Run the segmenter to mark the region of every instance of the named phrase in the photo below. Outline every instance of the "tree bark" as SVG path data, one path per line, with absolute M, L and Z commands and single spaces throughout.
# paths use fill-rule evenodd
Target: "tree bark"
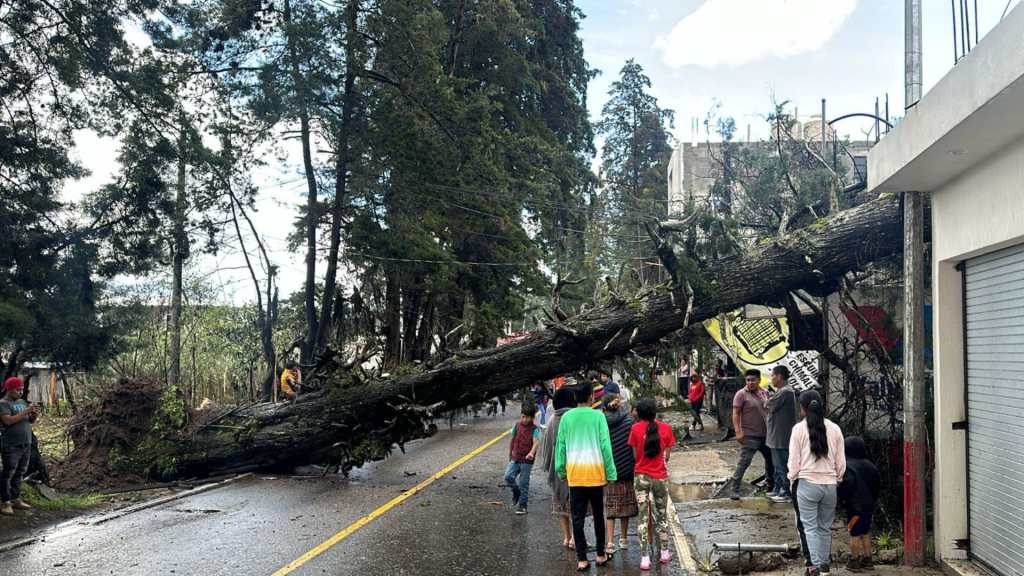
M 306 270 L 304 302 L 304 308 L 307 325 L 307 334 L 301 350 L 301 361 L 305 364 L 311 362 L 315 348 L 317 335 L 316 282 L 316 233 L 319 215 L 318 194 L 311 149 L 311 125 L 309 107 L 309 96 L 305 81 L 299 66 L 299 57 L 294 36 L 291 1 L 285 0 L 284 5 L 283 16 L 289 60 L 289 69 L 296 92 L 298 103 L 303 164 L 307 187 L 306 242 Z
M 704 271 L 697 298 L 689 312 L 676 294 L 660 291 L 634 302 L 615 301 L 590 310 L 518 342 L 449 361 L 424 372 L 405 377 L 359 385 L 350 384 L 353 373 L 340 367 L 325 378 L 325 390 L 302 396 L 296 404 L 261 404 L 238 411 L 178 443 L 174 457 L 176 468 L 168 475 L 180 477 L 214 474 L 241 469 L 296 465 L 313 461 L 360 462 L 373 455 L 366 445 L 383 447 L 429 433 L 429 419 L 441 411 L 465 406 L 550 377 L 623 355 L 634 348 L 651 344 L 691 324 L 749 303 L 773 301 L 793 290 L 828 291 L 842 275 L 879 259 L 898 254 L 903 246 L 899 198 L 883 198 L 830 217 L 827 221 L 717 262 Z
M 174 219 L 173 241 L 172 284 L 170 319 L 169 365 L 167 379 L 169 388 L 177 387 L 180 383 L 181 347 L 182 279 L 184 262 L 188 248 L 188 240 L 185 230 L 186 196 L 186 162 L 185 155 L 186 139 L 184 113 L 179 114 L 180 131 L 178 142 L 177 186 Z
M 385 299 L 384 322 L 385 338 L 384 365 L 389 368 L 397 366 L 401 360 L 402 349 L 401 328 L 401 284 L 399 280 L 399 272 L 394 265 L 385 265 L 384 272 L 386 277 L 385 288 Z

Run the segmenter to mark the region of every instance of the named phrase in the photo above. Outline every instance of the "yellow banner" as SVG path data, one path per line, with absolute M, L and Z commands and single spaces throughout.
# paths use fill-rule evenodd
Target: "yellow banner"
M 742 315 L 743 309 L 739 309 L 705 320 L 703 324 L 709 334 L 730 357 L 735 365 L 742 371 L 755 368 L 762 373 L 761 386 L 766 388 L 770 382 L 770 371 L 774 366 L 782 364 L 788 367 L 793 377 L 791 381 L 796 389 L 800 390 L 815 386 L 817 382 L 817 352 L 802 352 L 790 351 L 788 337 L 789 332 L 787 320 L 783 318 L 744 319 Z

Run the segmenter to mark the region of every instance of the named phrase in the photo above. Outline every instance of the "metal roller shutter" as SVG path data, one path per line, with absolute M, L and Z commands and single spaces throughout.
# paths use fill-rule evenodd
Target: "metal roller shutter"
M 968 459 L 970 546 L 972 556 L 1002 576 L 1024 576 L 1024 244 L 966 261 L 965 278 L 966 351 L 967 357 Z

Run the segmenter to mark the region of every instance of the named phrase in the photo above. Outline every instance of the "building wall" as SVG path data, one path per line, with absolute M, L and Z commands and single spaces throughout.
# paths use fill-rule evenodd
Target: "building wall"
M 941 559 L 962 559 L 966 555 L 955 547 L 954 540 L 967 537 L 967 512 L 966 447 L 964 432 L 952 430 L 952 423 L 966 419 L 963 326 L 962 279 L 956 265 L 963 260 L 1024 241 L 1024 140 L 1019 140 L 932 193 L 932 247 L 935 365 L 935 459 L 934 496 L 936 552 Z
M 719 173 L 723 146 L 721 142 L 702 143 L 682 143 L 674 150 L 669 163 L 667 180 L 670 214 L 677 215 L 685 212 L 687 202 L 691 200 L 699 204 L 707 199 Z M 875 143 L 867 141 L 857 141 L 845 143 L 850 155 L 863 156 Z M 843 153 L 840 160 L 848 181 L 853 183 L 857 178 L 857 174 L 854 166 L 847 155 Z M 736 147 L 771 146 L 766 140 L 755 142 L 733 142 Z M 820 123 L 807 122 L 808 129 L 817 130 L 812 133 L 820 135 Z M 794 130 L 799 131 L 799 126 L 794 126 Z

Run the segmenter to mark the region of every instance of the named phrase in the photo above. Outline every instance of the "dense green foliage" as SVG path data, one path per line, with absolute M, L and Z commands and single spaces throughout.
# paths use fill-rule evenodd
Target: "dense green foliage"
M 307 253 L 307 278 L 299 308 L 287 305 L 286 328 L 305 333 L 304 359 L 309 346 L 340 348 L 380 341 L 389 364 L 447 354 L 448 349 L 491 344 L 535 311 L 555 280 L 571 275 L 595 278 L 600 248 L 591 229 L 600 208 L 589 160 L 594 155 L 593 132 L 586 110 L 586 87 L 594 72 L 586 63 L 578 30 L 582 15 L 570 0 L 349 0 L 345 2 L 220 0 L 88 2 L 65 0 L 0 6 L 4 74 L 0 91 L 5 116 L 0 126 L 0 218 L 3 265 L 0 274 L 0 357 L 11 370 L 26 359 L 54 361 L 87 368 L 106 358 L 105 366 L 125 374 L 125 350 L 143 358 L 149 375 L 168 369 L 155 332 L 166 327 L 145 317 L 166 313 L 161 299 L 130 306 L 103 293 L 105 279 L 167 271 L 203 252 L 244 252 L 257 306 L 246 317 L 258 339 L 236 338 L 240 346 L 256 346 L 264 370 L 276 363 L 278 306 L 274 266 L 248 216 L 257 192 L 251 170 L 284 154 L 283 140 L 296 134 L 302 144 L 307 197 L 290 239 Z M 63 185 L 88 173 L 73 157 L 76 131 L 88 130 L 116 139 L 119 170 L 112 182 L 88 193 L 78 205 L 64 201 Z M 592 291 L 592 283 L 574 288 L 577 301 Z M 191 333 L 182 327 L 183 356 Z
M 673 112 L 660 107 L 655 97 L 650 94 L 651 82 L 634 60 L 629 60 L 621 70 L 619 79 L 612 84 L 597 130 L 604 138 L 601 156 L 601 176 L 604 181 L 602 235 L 608 248 L 604 266 L 614 272 L 624 265 L 638 271 L 638 276 L 645 284 L 664 278 L 659 272 L 657 259 L 652 253 L 650 236 L 645 228 L 669 217 L 666 180 L 668 163 L 672 150 L 672 140 L 669 130 L 672 126 Z

